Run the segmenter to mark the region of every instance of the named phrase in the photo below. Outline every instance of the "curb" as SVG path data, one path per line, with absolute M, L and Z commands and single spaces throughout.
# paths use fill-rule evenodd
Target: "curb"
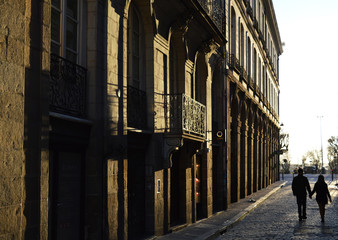
M 287 182 L 288 181 L 284 181 L 283 183 L 273 189 L 268 193 L 255 202 L 255 204 L 251 205 L 242 211 L 232 218 L 224 222 L 222 227 L 218 230 L 207 237 L 206 236 L 205 240 L 211 240 L 216 238 L 221 235 L 241 221 L 251 212 L 261 204 L 272 195 L 282 188 L 283 187 L 284 187 Z

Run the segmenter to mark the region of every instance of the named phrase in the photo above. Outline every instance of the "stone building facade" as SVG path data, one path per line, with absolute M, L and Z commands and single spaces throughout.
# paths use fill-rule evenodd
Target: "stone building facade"
M 174 0 L 124 0 L 17 0 L 0 2 L 0 79 L 0 114 L 1 138 L 0 153 L 0 238 L 9 239 L 137 239 L 162 235 L 227 209 L 228 205 L 278 180 L 279 172 L 278 144 L 279 132 L 278 101 L 279 90 L 278 56 L 283 53 L 272 1 Z
M 229 41 L 227 48 L 229 55 L 227 83 L 227 97 L 228 108 L 227 115 L 228 119 L 227 123 L 229 131 L 227 136 L 231 143 L 228 147 L 228 159 L 227 163 L 228 175 L 228 189 L 232 189 L 228 193 L 228 202 L 234 202 L 273 183 L 279 179 L 279 97 L 278 58 L 282 53 L 282 45 L 272 1 L 253 1 L 231 1 L 228 11 L 228 36 Z

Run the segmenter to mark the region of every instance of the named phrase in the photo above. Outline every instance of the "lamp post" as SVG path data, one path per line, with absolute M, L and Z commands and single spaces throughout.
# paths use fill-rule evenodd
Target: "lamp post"
M 322 136 L 322 120 L 323 116 L 318 116 L 318 117 L 320 120 L 320 130 L 321 144 L 321 155 L 322 165 L 321 172 L 323 175 L 323 166 L 324 168 L 323 161 L 323 151 Z

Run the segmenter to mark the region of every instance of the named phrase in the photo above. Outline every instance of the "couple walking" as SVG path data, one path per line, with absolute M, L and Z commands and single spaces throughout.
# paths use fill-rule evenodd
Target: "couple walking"
M 325 210 L 325 206 L 328 202 L 328 197 L 332 203 L 332 199 L 328 190 L 328 187 L 324 180 L 324 175 L 319 175 L 318 179 L 314 186 L 313 190 L 312 192 L 307 177 L 303 176 L 303 169 L 299 168 L 298 171 L 298 176 L 294 177 L 292 184 L 292 190 L 297 199 L 298 211 L 299 221 L 302 221 L 302 219 L 306 219 L 306 203 L 307 191 L 309 192 L 309 196 L 311 200 L 313 194 L 316 192 L 316 200 L 318 204 L 321 217 L 321 221 L 324 222 Z

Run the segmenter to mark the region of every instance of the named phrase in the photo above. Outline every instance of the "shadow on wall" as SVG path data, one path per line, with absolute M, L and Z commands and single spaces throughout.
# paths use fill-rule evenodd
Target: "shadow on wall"
M 23 213 L 26 220 L 26 225 L 24 231 L 24 239 L 31 239 L 47 238 L 48 231 L 42 231 L 44 225 L 48 229 L 48 222 L 40 222 L 44 219 L 48 219 L 48 167 L 48 101 L 47 101 L 49 72 L 42 71 L 42 34 L 43 29 L 42 22 L 42 2 L 35 0 L 31 0 L 31 13 L 27 14 L 31 16 L 29 24 L 29 41 L 27 42 L 29 49 L 29 62 L 24 63 L 30 66 L 25 68 L 24 122 L 24 138 L 25 166 L 23 202 Z M 41 236 L 42 232 L 47 235 Z

